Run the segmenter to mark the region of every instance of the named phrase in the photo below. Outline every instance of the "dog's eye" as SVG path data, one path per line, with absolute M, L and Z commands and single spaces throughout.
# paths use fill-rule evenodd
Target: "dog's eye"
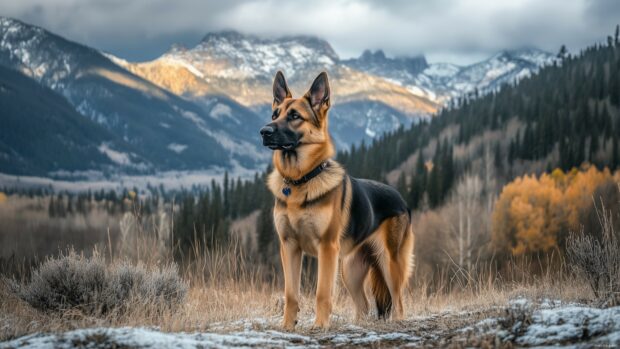
M 276 120 L 278 117 L 278 113 L 276 112 L 275 111 L 272 115 L 272 120 Z
M 291 119 L 294 120 L 300 119 L 300 115 L 297 113 L 292 113 L 290 116 Z

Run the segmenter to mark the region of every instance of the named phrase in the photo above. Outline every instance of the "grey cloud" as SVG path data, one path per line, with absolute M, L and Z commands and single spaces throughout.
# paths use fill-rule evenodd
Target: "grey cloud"
M 278 36 L 292 34 L 308 34 L 321 36 L 329 41 L 342 57 L 358 56 L 364 48 L 383 49 L 390 55 L 427 54 L 431 57 L 450 57 L 457 61 L 466 61 L 504 49 L 527 47 L 537 47 L 551 51 L 557 50 L 562 43 L 574 51 L 592 43 L 604 40 L 620 19 L 620 2 L 616 0 L 529 0 L 507 1 L 465 0 L 410 1 L 360 0 L 277 1 L 271 0 L 231 1 L 105 0 L 8 0 L 0 3 L 0 14 L 13 16 L 44 27 L 67 37 L 133 60 L 143 60 L 156 57 L 176 41 L 191 46 L 209 31 L 229 29 L 266 36 Z

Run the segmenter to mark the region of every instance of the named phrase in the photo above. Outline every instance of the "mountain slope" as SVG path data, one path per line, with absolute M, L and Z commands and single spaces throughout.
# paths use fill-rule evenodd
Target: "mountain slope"
M 443 104 L 454 98 L 477 91 L 481 93 L 497 90 L 502 84 L 510 83 L 537 72 L 539 68 L 553 63 L 556 57 L 546 52 L 535 49 L 526 49 L 524 50 L 503 51 L 483 61 L 466 66 L 459 66 L 447 63 L 439 63 L 427 64 L 424 57 L 404 58 L 388 58 L 381 50 L 374 53 L 368 51 L 364 52 L 359 58 L 342 61 L 345 65 L 385 78 L 407 88 L 410 92 L 438 103 Z
M 206 169 L 217 167 L 231 167 L 237 164 L 253 169 L 263 163 L 267 156 L 254 132 L 261 124 L 254 112 L 223 96 L 205 99 L 201 104 L 188 101 L 162 88 L 129 72 L 116 64 L 96 50 L 71 42 L 37 27 L 7 18 L 0 18 L 0 64 L 20 71 L 64 96 L 78 112 L 99 124 L 131 145 L 145 160 L 143 171 Z M 234 113 L 235 125 L 224 119 Z
M 131 146 L 102 127 L 78 114 L 70 104 L 60 95 L 16 71 L 0 66 L 0 106 L 2 127 L 0 127 L 0 172 L 14 174 L 45 175 L 51 172 L 72 169 L 77 171 L 100 170 L 104 171 L 116 166 L 126 166 L 132 163 L 141 165 L 142 159 L 135 155 Z
M 429 122 L 416 125 L 408 130 L 400 130 L 374 142 L 370 147 L 353 149 L 350 153 L 341 153 L 339 158 L 352 175 L 383 180 L 398 186 L 413 208 L 427 207 L 424 201 L 436 206 L 451 194 L 452 185 L 460 180 L 463 175 L 479 176 L 492 191 L 518 176 L 537 174 L 559 168 L 567 172 L 588 164 L 613 170 L 620 168 L 620 44 L 616 42 L 607 46 L 595 45 L 574 56 L 569 56 L 553 65 L 542 67 L 537 74 L 521 79 L 518 83 L 484 95 L 461 99 L 450 108 L 445 108 Z
M 359 58 L 342 60 L 341 63 L 357 70 L 384 77 L 396 81 L 408 80 L 412 79 L 430 66 L 424 56 L 410 57 L 402 57 L 388 58 L 382 50 L 378 50 L 374 52 L 366 49 Z

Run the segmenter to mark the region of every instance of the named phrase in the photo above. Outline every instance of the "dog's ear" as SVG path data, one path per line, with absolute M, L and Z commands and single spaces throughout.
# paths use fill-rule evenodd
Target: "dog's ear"
M 330 105 L 330 90 L 327 73 L 322 71 L 317 77 L 312 84 L 309 91 L 305 95 L 314 110 L 319 110 L 322 108 L 328 109 Z
M 274 99 L 273 104 L 274 107 L 280 104 L 286 98 L 291 98 L 292 96 L 290 91 L 288 87 L 284 76 L 282 72 L 278 71 L 276 74 L 273 84 L 273 95 Z

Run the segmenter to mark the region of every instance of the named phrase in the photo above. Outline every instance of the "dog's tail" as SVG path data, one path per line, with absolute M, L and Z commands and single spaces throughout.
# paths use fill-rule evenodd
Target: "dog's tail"
M 373 266 L 370 270 L 370 284 L 373 295 L 376 303 L 378 315 L 379 318 L 387 319 L 391 311 L 392 305 L 392 299 L 388 287 L 380 270 L 377 266 Z

